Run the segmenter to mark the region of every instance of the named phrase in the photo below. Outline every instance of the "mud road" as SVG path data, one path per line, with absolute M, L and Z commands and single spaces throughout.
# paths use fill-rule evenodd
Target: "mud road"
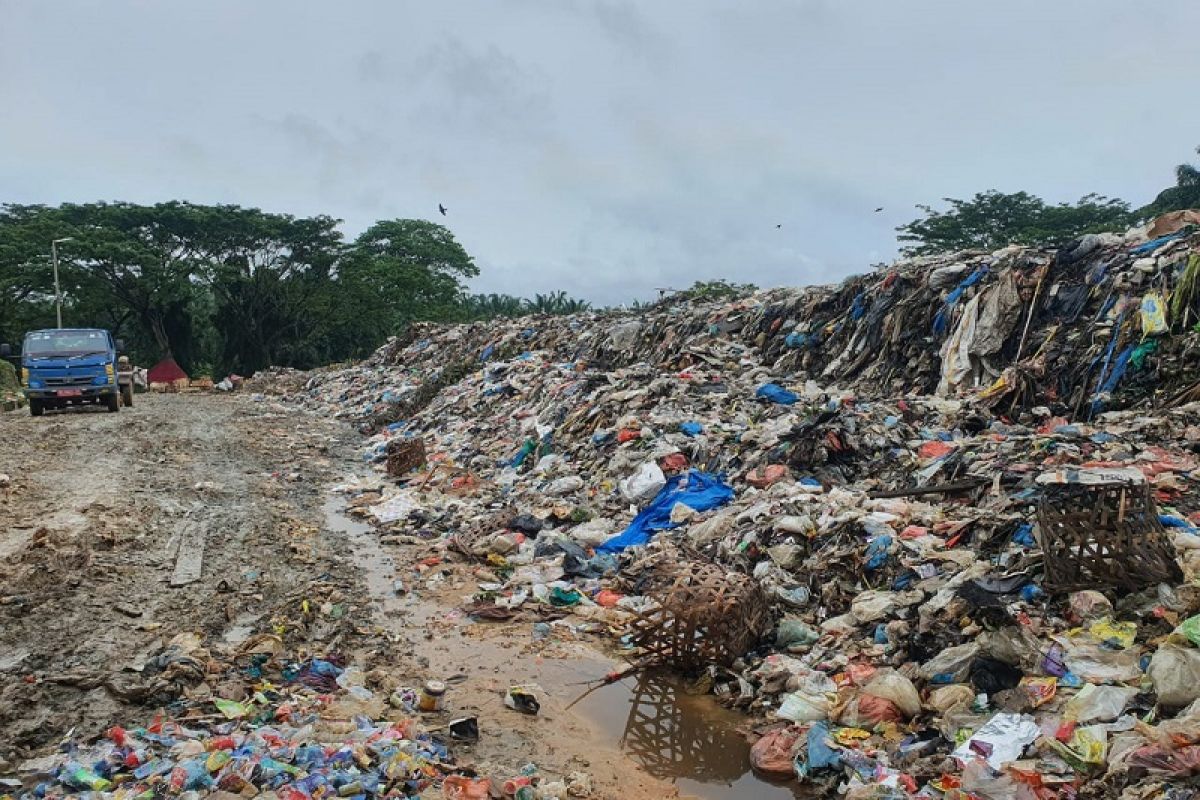
M 112 725 L 142 725 L 184 691 L 219 691 L 204 684 L 204 658 L 218 658 L 257 632 L 289 630 L 305 637 L 289 644 L 317 654 L 335 648 L 367 669 L 381 699 L 394 688 L 457 675 L 449 699 L 456 715 L 478 715 L 483 738 L 458 756 L 483 768 L 537 763 L 543 770 L 588 772 L 595 781 L 595 797 L 654 798 L 677 796 L 677 788 L 644 772 L 616 744 L 619 731 L 569 707 L 578 682 L 600 675 L 610 666 L 585 647 L 567 642 L 534 653 L 527 640 L 513 641 L 486 625 L 473 624 L 457 610 L 454 585 L 441 597 L 396 599 L 388 595 L 393 574 L 405 572 L 404 551 L 383 549 L 374 533 L 340 516 L 331 486 L 363 476 L 358 435 L 347 426 L 248 397 L 188 394 L 139 396 L 135 408 L 113 414 L 87 409 L 32 418 L 21 412 L 0 415 L 0 511 L 0 774 L 53 749 L 63 736 L 95 737 Z M 502 695 L 510 682 L 537 682 L 547 695 L 541 716 L 530 718 L 503 708 Z M 202 657 L 162 661 L 182 633 L 203 646 Z M 311 603 L 320 603 L 331 624 L 302 624 Z M 392 717 L 399 713 L 380 700 L 362 712 Z M 423 719 L 430 730 L 446 724 L 446 718 Z
M 85 736 L 110 724 L 145 717 L 138 677 L 142 661 L 181 631 L 217 641 L 239 626 L 251 627 L 290 590 L 330 571 L 346 575 L 341 560 L 321 550 L 326 543 L 305 524 L 317 518 L 321 488 L 333 472 L 330 454 L 354 435 L 347 429 L 273 414 L 247 400 L 196 395 L 139 396 L 136 407 L 114 415 L 86 408 L 34 419 L 23 413 L 0 414 L 0 471 L 11 479 L 0 495 L 0 758 L 10 759 L 38 751 L 73 727 Z M 195 581 L 172 585 L 177 563 L 200 569 Z

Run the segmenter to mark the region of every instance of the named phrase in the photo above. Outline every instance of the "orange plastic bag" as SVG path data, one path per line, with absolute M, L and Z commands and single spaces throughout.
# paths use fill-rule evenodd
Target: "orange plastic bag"
M 456 775 L 445 777 L 442 786 L 442 793 L 445 800 L 488 800 L 489 794 L 489 780 L 482 778 L 474 779 Z
M 789 778 L 795 776 L 793 750 L 801 735 L 800 730 L 793 728 L 785 728 L 767 733 L 752 746 L 750 753 L 751 764 L 755 771 L 770 777 Z

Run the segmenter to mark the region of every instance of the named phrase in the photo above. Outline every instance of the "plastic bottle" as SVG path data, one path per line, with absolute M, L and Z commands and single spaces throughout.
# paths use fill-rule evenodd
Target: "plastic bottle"
M 62 769 L 60 780 L 79 789 L 86 789 L 97 792 L 107 791 L 114 784 L 78 762 L 73 761 L 66 763 Z

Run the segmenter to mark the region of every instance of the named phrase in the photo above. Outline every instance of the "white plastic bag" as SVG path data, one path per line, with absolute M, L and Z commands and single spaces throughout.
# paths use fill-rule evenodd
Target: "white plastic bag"
M 1157 651 L 1151 659 L 1147 672 L 1154 685 L 1159 702 L 1163 705 L 1172 708 L 1186 706 L 1200 698 L 1200 649 L 1164 644 Z
M 635 503 L 642 503 L 653 499 L 666 484 L 666 477 L 655 461 L 646 461 L 634 474 L 620 482 L 619 487 L 622 495 L 629 501 Z
M 883 670 L 872 678 L 864 688 L 863 692 L 892 701 L 909 720 L 920 713 L 921 707 L 920 697 L 914 685 L 910 680 L 894 670 Z
M 1063 712 L 1065 718 L 1084 724 L 1094 721 L 1111 721 L 1119 717 L 1132 698 L 1138 693 L 1138 689 L 1132 687 L 1116 686 L 1099 686 L 1087 683 L 1066 705 Z
M 829 699 L 824 695 L 798 691 L 783 695 L 781 706 L 776 713 L 778 717 L 799 723 L 812 722 L 828 719 L 830 708 Z

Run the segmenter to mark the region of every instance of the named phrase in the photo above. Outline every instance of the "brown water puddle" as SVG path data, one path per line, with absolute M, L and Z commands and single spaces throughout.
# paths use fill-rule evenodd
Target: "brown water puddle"
M 430 676 L 467 675 L 466 681 L 452 687 L 448 699 L 456 715 L 478 715 L 483 743 L 497 743 L 532 759 L 548 753 L 582 764 L 582 768 L 626 788 L 630 761 L 653 780 L 636 787 L 647 797 L 657 797 L 653 784 L 673 786 L 681 796 L 713 800 L 791 800 L 806 796 L 795 782 L 775 785 L 751 772 L 748 741 L 739 729 L 748 719 L 719 705 L 710 695 L 688 695 L 680 681 L 666 672 L 646 672 L 587 693 L 585 684 L 622 667 L 578 641 L 554 646 L 555 658 L 531 651 L 529 626 L 476 624 L 452 606 L 417 591 L 398 595 L 392 590 L 396 575 L 409 572 L 381 547 L 373 527 L 341 514 L 342 502 L 336 496 L 324 505 L 326 528 L 344 535 L 351 545 L 353 560 L 365 581 L 385 630 L 412 643 L 413 649 L 427 659 Z M 524 716 L 503 708 L 503 690 L 514 683 L 538 686 L 543 708 L 537 717 Z

